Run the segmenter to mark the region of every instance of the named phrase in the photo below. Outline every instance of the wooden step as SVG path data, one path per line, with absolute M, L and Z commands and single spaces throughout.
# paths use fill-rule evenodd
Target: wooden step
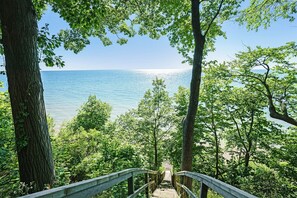
M 171 181 L 171 172 L 168 170 L 165 171 L 165 176 L 163 181 L 162 182 L 158 187 L 153 193 L 152 197 L 155 198 L 177 198 L 179 197 L 177 193 L 173 187 Z

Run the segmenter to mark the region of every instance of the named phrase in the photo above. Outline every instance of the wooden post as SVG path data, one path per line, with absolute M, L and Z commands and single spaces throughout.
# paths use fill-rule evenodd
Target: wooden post
M 177 191 L 176 184 L 176 175 L 174 173 L 172 176 L 172 185 Z
M 184 198 L 188 198 L 187 193 L 183 188 L 180 188 L 180 194 L 181 196 L 179 197 Z M 180 183 L 183 185 L 185 185 L 185 180 L 187 179 L 186 176 L 182 175 L 181 177 L 180 175 Z
M 154 186 L 152 192 L 154 192 L 156 190 L 157 186 L 157 175 L 155 174 L 153 174 Z
M 207 198 L 208 186 L 206 185 L 202 182 L 201 181 L 200 192 L 200 198 Z
M 129 179 L 128 177 L 128 196 L 134 193 L 134 186 L 133 177 L 132 175 Z
M 153 183 L 150 188 L 150 189 L 152 193 L 155 189 L 155 184 L 156 186 L 155 182 L 153 182 Z M 156 181 L 155 180 L 155 176 L 156 175 L 152 174 L 150 176 L 150 181 Z
M 182 198 L 186 198 L 184 196 L 183 189 L 181 186 L 179 190 L 180 196 Z M 181 175 L 180 178 L 180 184 L 184 185 L 184 176 Z
M 148 185 L 145 191 L 146 197 L 149 198 L 149 190 L 150 188 L 149 181 L 150 183 L 149 178 L 149 174 L 147 173 L 145 173 L 144 177 L 145 175 L 145 183 L 148 183 Z

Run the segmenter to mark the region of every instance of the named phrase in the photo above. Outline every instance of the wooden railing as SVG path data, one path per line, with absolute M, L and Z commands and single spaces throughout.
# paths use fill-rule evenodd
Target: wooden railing
M 90 197 L 98 194 L 122 182 L 127 181 L 128 183 L 128 191 L 126 195 L 121 195 L 121 197 L 126 197 L 131 198 L 135 197 L 141 193 L 141 192 L 145 192 L 146 197 L 149 197 L 149 193 L 154 191 L 164 178 L 164 172 L 161 174 L 156 171 L 147 170 L 147 169 L 134 168 L 132 169 L 127 169 L 122 171 L 99 177 L 55 188 L 23 196 L 23 198 L 34 197 L 53 197 L 57 198 L 62 197 L 79 197 Z M 173 186 L 179 192 L 177 193 L 185 192 L 189 197 L 194 198 L 198 197 L 194 193 L 181 183 L 177 182 L 177 177 L 188 177 L 200 182 L 200 198 L 206 198 L 207 196 L 208 188 L 210 188 L 219 194 L 225 197 L 232 198 L 256 198 L 256 197 L 248 193 L 223 182 L 203 174 L 185 171 L 181 171 L 173 175 L 172 182 Z M 135 176 L 139 175 L 144 173 L 144 185 L 143 185 L 137 189 L 134 188 Z
M 179 195 L 181 193 L 180 188 L 184 190 L 190 198 L 196 198 L 197 196 L 189 189 L 185 186 L 178 182 L 177 181 L 177 176 L 182 177 L 188 177 L 200 182 L 200 193 L 199 197 L 202 198 L 206 198 L 207 196 L 208 188 L 212 188 L 211 189 L 224 197 L 231 198 L 256 198 L 256 196 L 254 196 L 244 191 L 225 183 L 219 180 L 213 178 L 206 175 L 192 172 L 185 171 L 181 171 L 173 175 L 172 181 L 174 188 L 178 191 Z
M 35 197 L 53 197 L 57 198 L 62 197 L 90 197 L 98 194 L 124 181 L 128 181 L 128 194 L 122 196 L 131 198 L 135 197 L 140 193 L 144 191 L 148 198 L 149 195 L 149 191 L 154 191 L 157 187 L 157 186 L 162 180 L 162 174 L 160 174 L 156 171 L 153 171 L 145 169 L 135 168 L 131 168 L 133 169 L 128 169 L 118 172 L 103 176 L 63 186 L 56 188 L 35 193 L 24 196 L 22 198 Z M 145 184 L 139 188 L 135 190 L 134 187 L 134 177 L 143 173 L 145 177 Z

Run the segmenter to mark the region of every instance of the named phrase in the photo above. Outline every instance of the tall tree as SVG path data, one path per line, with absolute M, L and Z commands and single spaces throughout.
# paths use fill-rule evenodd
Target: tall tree
M 127 25 L 126 20 L 130 15 L 126 8 L 117 5 L 117 2 L 113 1 L 98 2 L 76 1 L 56 1 L 32 0 L 16 1 L 0 0 L 0 19 L 1 23 L 0 40 L 0 54 L 5 54 L 5 62 L 14 121 L 20 171 L 20 179 L 27 184 L 34 182 L 34 186 L 33 191 L 42 190 L 45 184 L 52 184 L 54 177 L 54 170 L 51 154 L 52 152 L 48 132 L 43 97 L 43 90 L 38 63 L 39 61 L 43 61 L 48 66 L 63 66 L 64 64 L 60 56 L 55 56 L 54 49 L 64 44 L 64 48 L 72 50 L 76 53 L 83 49 L 89 42 L 87 37 L 92 36 L 99 37 L 104 45 L 110 45 L 111 41 L 107 36 L 107 28 L 113 34 L 119 36 L 117 42 L 121 44 L 126 43 L 127 40 L 122 37 L 129 37 L 134 35 L 134 31 Z M 51 5 L 53 11 L 58 12 L 69 24 L 71 29 L 61 31 L 58 36 L 50 36 L 47 25 L 38 32 L 37 25 L 37 19 L 40 19 L 46 9 L 47 5 Z M 78 13 L 80 16 L 76 17 Z
M 190 90 L 190 98 L 187 115 L 184 122 L 183 135 L 183 144 L 182 161 L 182 165 L 181 169 L 191 171 L 192 169 L 192 159 L 193 135 L 195 119 L 199 100 L 200 85 L 201 81 L 202 66 L 203 56 L 206 52 L 205 51 L 205 42 L 214 38 L 218 35 L 222 34 L 221 30 L 219 25 L 222 21 L 227 20 L 234 11 L 234 9 L 239 2 L 234 1 L 222 0 L 215 1 L 209 2 L 210 1 L 191 0 L 191 18 L 192 28 L 194 39 L 194 53 L 192 75 Z M 190 180 L 184 183 L 189 187 L 192 185 Z
M 208 154 L 211 162 L 207 165 L 209 169 L 214 169 L 215 170 L 207 173 L 207 174 L 214 175 L 215 179 L 222 175 L 223 159 L 223 150 L 222 141 L 226 128 L 230 127 L 230 124 L 227 118 L 227 114 L 224 110 L 224 104 L 222 98 L 224 94 L 229 94 L 232 79 L 216 78 L 222 74 L 226 68 L 226 64 L 219 64 L 215 61 L 210 61 L 212 62 L 207 63 L 205 69 L 205 74 L 202 79 L 203 81 L 201 93 L 201 101 L 198 107 L 197 123 L 198 123 L 196 128 L 203 132 L 202 140 L 207 143 L 204 146 L 206 151 L 204 152 L 206 159 Z M 203 163 L 199 165 L 203 170 Z M 204 158 L 203 161 L 207 161 Z
M 128 138 L 130 143 L 134 143 L 138 145 L 139 149 L 146 156 L 147 160 L 147 166 L 156 170 L 160 167 L 162 162 L 163 158 L 164 151 L 166 147 L 165 141 L 171 137 L 171 132 L 173 125 L 172 118 L 173 120 L 173 114 L 171 100 L 165 86 L 164 80 L 156 78 L 153 82 L 153 89 L 146 91 L 144 97 L 140 102 L 137 109 L 130 110 L 129 112 L 122 116 L 117 121 L 120 127 L 120 129 Z
M 248 89 L 244 88 L 233 88 L 228 95 L 222 97 L 223 102 L 226 109 L 226 113 L 231 124 L 226 130 L 227 147 L 230 153 L 234 152 L 238 156 L 239 162 L 244 164 L 245 172 L 248 173 L 249 164 L 252 157 L 254 157 L 268 146 L 274 144 L 272 137 L 278 133 L 280 133 L 280 131 L 275 124 L 270 121 L 269 122 L 265 116 L 265 113 L 263 109 L 265 106 L 265 102 L 263 105 L 263 96 L 257 96 L 258 93 L 252 92 Z
M 174 94 L 173 101 L 173 106 L 175 114 L 173 118 L 174 128 L 173 126 L 172 138 L 168 143 L 168 156 L 170 157 L 170 161 L 173 166 L 177 169 L 181 166 L 181 157 L 182 149 L 181 151 L 182 145 L 182 131 L 183 127 L 182 124 L 187 112 L 187 109 L 189 100 L 189 96 L 190 94 L 189 89 L 183 87 L 179 87 L 177 92 Z
M 132 1 L 137 3 L 132 3 L 136 10 L 136 16 L 132 23 L 139 23 L 141 26 L 141 33 L 145 33 L 149 32 L 151 37 L 157 38 L 161 35 L 168 35 L 171 45 L 177 47 L 178 51 L 193 65 L 192 72 L 192 76 L 190 88 L 190 96 L 187 114 L 183 124 L 183 137 L 182 158 L 181 169 L 183 170 L 192 171 L 193 136 L 193 132 L 199 99 L 199 95 L 202 69 L 203 58 L 209 50 L 213 50 L 216 36 L 225 36 L 225 34 L 221 28 L 221 24 L 225 21 L 229 19 L 232 15 L 236 14 L 237 9 L 242 1 L 228 0 L 221 0 L 209 1 L 199 0 L 183 1 L 179 0 L 171 1 L 152 1 L 144 2 Z M 190 182 L 187 186 L 191 186 Z
M 54 167 L 52 157 L 52 152 L 48 129 L 44 102 L 43 97 L 43 88 L 40 74 L 38 61 L 37 42 L 38 29 L 37 28 L 37 19 L 33 4 L 31 0 L 18 1 L 16 0 L 0 0 L 0 16 L 2 35 L 2 43 L 4 47 L 5 61 L 5 65 L 8 81 L 8 86 L 14 123 L 16 142 L 20 174 L 20 181 L 33 186 L 33 191 L 43 190 L 46 185 L 52 185 L 54 178 Z
M 153 146 L 154 160 L 154 169 L 157 170 L 161 166 L 162 160 L 161 155 L 162 157 L 162 147 L 164 147 L 164 139 L 168 138 L 169 136 L 172 125 L 171 119 L 172 115 L 171 104 L 171 100 L 167 91 L 166 90 L 166 86 L 164 80 L 156 78 L 153 82 L 153 89 L 146 92 L 138 107 L 138 113 L 139 117 L 143 119 L 144 122 L 141 122 L 151 131 L 147 131 L 152 135 L 149 135 L 149 139 Z

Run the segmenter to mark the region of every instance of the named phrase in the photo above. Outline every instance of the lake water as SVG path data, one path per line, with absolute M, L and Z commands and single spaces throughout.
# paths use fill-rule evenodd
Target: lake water
M 108 103 L 112 106 L 112 119 L 132 108 L 137 107 L 138 102 L 141 100 L 146 90 L 152 88 L 152 80 L 156 78 L 156 77 L 164 79 L 168 90 L 171 96 L 176 92 L 179 86 L 189 87 L 191 76 L 191 70 L 187 69 L 188 70 L 116 70 L 72 71 L 42 71 L 42 78 L 44 86 L 44 94 L 47 113 L 53 117 L 57 126 L 60 126 L 63 121 L 70 120 L 77 113 L 77 109 L 86 101 L 89 95 L 96 95 L 98 99 Z M 0 75 L 0 81 L 6 82 L 5 76 Z M 7 83 L 5 83 L 5 89 L 7 89 Z

